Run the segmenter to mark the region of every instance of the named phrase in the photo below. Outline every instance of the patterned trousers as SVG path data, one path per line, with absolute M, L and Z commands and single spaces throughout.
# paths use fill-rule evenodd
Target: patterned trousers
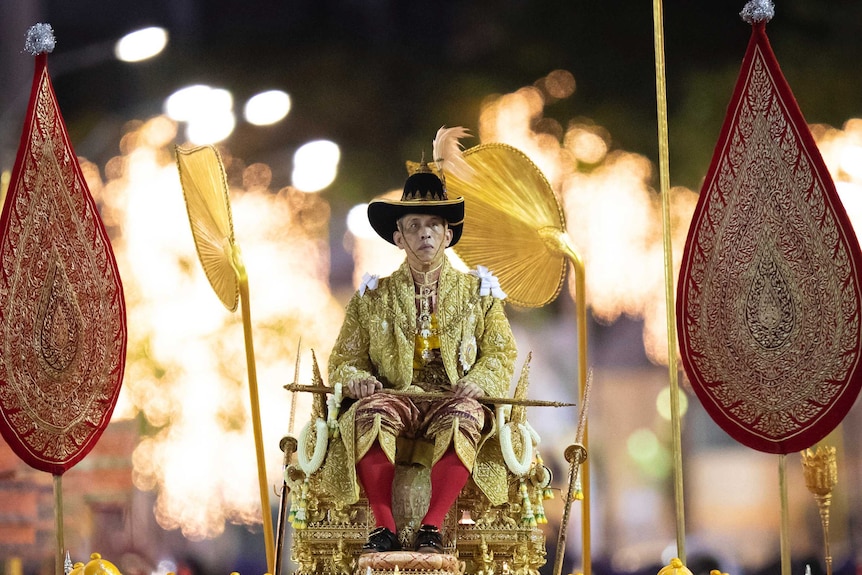
M 458 456 L 468 469 L 472 469 L 478 444 L 485 421 L 485 408 L 474 398 L 454 396 L 444 399 L 425 400 L 408 398 L 386 393 L 376 393 L 358 401 L 355 412 L 356 456 L 359 461 L 377 439 L 391 461 L 406 460 L 432 465 L 445 453 L 450 444 L 454 444 Z M 398 438 L 417 440 L 408 444 L 421 446 L 412 454 L 395 453 L 397 449 L 402 449 L 407 444 Z M 432 450 L 422 449 L 423 444 Z

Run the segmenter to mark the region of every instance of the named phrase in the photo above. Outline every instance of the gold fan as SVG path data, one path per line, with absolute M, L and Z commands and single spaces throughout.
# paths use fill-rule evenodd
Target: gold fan
M 509 300 L 514 304 L 529 307 L 540 307 L 554 300 L 560 293 L 566 270 L 566 259 L 571 261 L 575 275 L 575 299 L 578 324 L 578 379 L 581 415 L 585 416 L 587 389 L 587 350 L 585 280 L 584 264 L 566 233 L 563 212 L 550 184 L 535 164 L 521 151 L 501 143 L 488 143 L 464 151 L 463 160 L 475 170 L 468 182 L 450 173 L 445 176 L 450 195 L 463 196 L 465 200 L 465 220 L 462 237 L 453 249 L 469 267 L 483 265 L 496 275 Z M 587 437 L 585 422 L 580 425 L 576 442 L 566 452 L 582 452 L 580 459 L 567 459 L 572 463 L 562 523 L 559 533 L 553 575 L 561 575 L 565 547 L 565 533 L 579 465 L 583 467 L 582 486 L 585 504 L 582 508 L 582 555 L 585 565 L 589 565 L 590 549 L 590 502 L 589 465 L 586 461 Z
M 520 150 L 502 143 L 488 143 L 466 150 L 463 157 L 475 172 L 468 182 L 447 173 L 446 182 L 450 195 L 465 197 L 465 214 L 464 235 L 453 249 L 468 266 L 484 265 L 497 276 L 508 300 L 517 306 L 540 307 L 552 302 L 560 293 L 566 270 L 566 252 L 559 247 L 565 242 L 564 215 L 549 183 L 537 166 Z
M 262 430 L 250 314 L 248 279 L 239 249 L 234 240 L 228 188 L 223 163 L 216 149 L 209 145 L 186 150 L 176 146 L 177 163 L 191 227 L 199 258 L 209 281 L 222 303 L 232 312 L 236 310 L 238 301 L 242 301 L 242 316 L 248 375 L 251 415 L 257 460 L 257 466 L 267 562 L 269 573 L 274 573 L 275 551 L 274 534 L 270 510 L 263 445 Z
M 227 183 L 222 161 L 216 149 L 211 146 L 202 146 L 191 149 L 176 147 L 178 168 L 186 205 L 197 252 L 207 278 L 219 298 L 231 313 L 237 309 L 239 290 L 237 275 L 233 262 L 235 246 Z

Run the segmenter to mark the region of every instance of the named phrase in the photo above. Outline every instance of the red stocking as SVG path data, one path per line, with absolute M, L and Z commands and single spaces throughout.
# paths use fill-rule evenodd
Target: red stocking
M 431 469 L 431 497 L 428 510 L 421 523 L 440 527 L 447 513 L 459 495 L 470 476 L 470 472 L 459 459 L 453 447 L 450 447 L 446 452 Z
M 392 496 L 392 485 L 394 477 L 395 468 L 379 445 L 375 443 L 363 457 L 355 464 L 359 481 L 365 492 L 376 521 L 376 527 L 385 527 L 394 533 L 396 528 L 391 506 Z

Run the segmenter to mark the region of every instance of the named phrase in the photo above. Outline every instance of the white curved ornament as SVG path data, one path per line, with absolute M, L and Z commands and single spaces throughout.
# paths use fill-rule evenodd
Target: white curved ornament
M 500 431 L 500 442 L 502 454 L 505 462 L 510 471 L 517 476 L 523 476 L 529 471 L 533 456 L 533 445 L 529 429 L 524 424 L 516 424 L 521 436 L 522 454 L 519 459 L 514 452 L 511 435 L 511 424 L 505 424 Z
M 310 430 L 312 422 L 310 420 L 300 433 L 298 440 L 298 447 L 297 454 L 299 467 L 305 473 L 307 477 L 316 472 L 322 464 L 326 454 L 326 448 L 328 443 L 329 435 L 327 422 L 321 418 L 317 418 L 315 422 L 316 439 L 313 453 L 310 459 L 309 458 L 306 449 L 308 434 Z

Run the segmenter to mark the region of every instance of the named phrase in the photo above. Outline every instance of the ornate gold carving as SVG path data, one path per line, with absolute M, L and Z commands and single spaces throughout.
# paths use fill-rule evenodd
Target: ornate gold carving
M 527 527 L 520 523 L 520 495 L 516 478 L 510 478 L 509 500 L 501 505 L 493 506 L 472 481 L 468 482 L 456 504 L 447 516 L 442 527 L 444 548 L 459 558 L 459 572 L 486 575 L 502 574 L 506 564 L 510 572 L 522 575 L 538 575 L 538 570 L 546 561 L 544 533 L 536 527 Z M 320 484 L 312 482 L 309 492 L 309 507 L 313 500 L 316 511 L 314 520 L 309 520 L 306 529 L 294 530 L 292 560 L 298 565 L 294 575 L 345 575 L 345 569 L 351 568 L 356 575 L 367 575 L 366 570 L 358 562 L 363 544 L 374 525 L 372 514 L 364 498 L 351 505 L 341 506 L 324 492 L 318 491 Z M 403 533 L 399 533 L 403 544 L 410 548 L 413 532 L 407 524 Z M 372 575 L 392 575 L 393 571 L 372 569 Z M 440 575 L 434 571 L 415 571 L 423 575 Z M 530 485 L 531 497 L 542 496 L 532 492 L 535 488 Z M 408 569 L 398 571 L 406 575 L 414 573 Z

